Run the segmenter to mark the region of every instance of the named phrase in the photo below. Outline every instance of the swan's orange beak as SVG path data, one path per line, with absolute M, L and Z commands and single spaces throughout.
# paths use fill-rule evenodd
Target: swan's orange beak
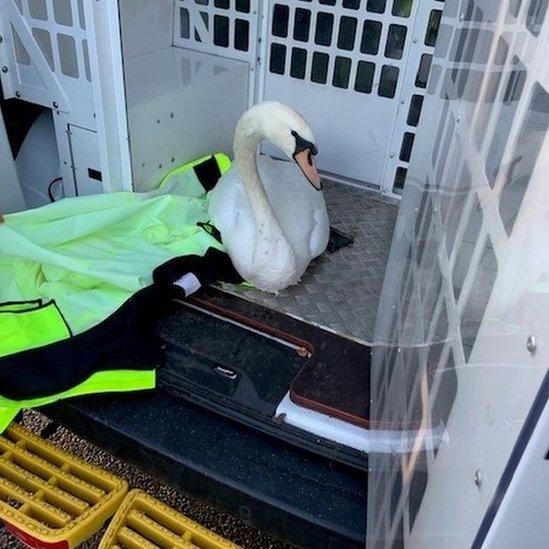
M 322 188 L 322 181 L 319 175 L 316 167 L 314 163 L 312 153 L 310 149 L 305 149 L 294 155 L 294 158 L 297 163 L 307 179 L 313 186 L 315 189 L 320 191 Z

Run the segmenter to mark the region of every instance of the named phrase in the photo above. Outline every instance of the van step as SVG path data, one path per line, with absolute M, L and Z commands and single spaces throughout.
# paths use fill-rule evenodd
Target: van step
M 135 547 L 153 549 L 168 547 L 175 549 L 235 549 L 239 547 L 184 516 L 141 490 L 132 490 L 127 496 L 111 522 L 100 544 L 98 549 L 113 549 L 121 547 Z
M 116 510 L 122 501 L 129 487 L 125 481 L 60 449 L 13 422 L 0 438 L 0 521 L 4 522 L 8 531 L 28 546 L 43 549 L 68 549 L 76 546 L 93 535 Z

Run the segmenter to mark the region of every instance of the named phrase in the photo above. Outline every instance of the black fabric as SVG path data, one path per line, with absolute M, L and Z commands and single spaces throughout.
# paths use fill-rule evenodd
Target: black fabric
M 213 225 L 211 223 L 207 222 L 198 222 L 197 225 L 203 229 L 215 239 L 220 243 L 222 244 L 222 240 L 220 231 Z
M 215 158 L 212 156 L 207 160 L 195 166 L 194 169 L 196 175 L 199 181 L 206 191 L 209 191 L 213 189 L 222 175 L 219 167 Z
M 85 332 L 58 342 L 6 356 L 0 359 L 0 392 L 3 396 L 13 400 L 23 400 L 49 396 L 63 392 L 83 382 L 96 372 L 121 369 L 142 370 L 150 370 L 164 362 L 164 355 L 159 338 L 154 334 L 155 322 L 163 311 L 167 311 L 171 303 L 164 290 L 156 286 L 149 286 L 136 293 L 116 311 L 106 319 Z
M 227 254 L 211 248 L 203 257 L 191 255 L 176 258 L 157 268 L 154 272 L 154 284 L 137 292 L 109 317 L 83 333 L 49 345 L 20 352 L 0 358 L 0 395 L 13 400 L 25 400 L 54 395 L 67 390 L 83 382 L 96 372 L 125 369 L 134 370 L 151 370 L 165 363 L 165 357 L 162 340 L 155 334 L 156 322 L 163 316 L 170 313 L 174 306 L 172 299 L 175 295 L 185 297 L 183 289 L 173 286 L 173 282 L 188 272 L 193 272 L 204 286 L 216 281 L 238 282 L 242 280 L 235 271 Z
M 154 283 L 175 295 L 185 296 L 184 290 L 178 286 L 174 286 L 174 282 L 187 273 L 193 273 L 198 279 L 203 287 L 215 282 L 219 282 L 240 283 L 244 281 L 235 269 L 228 255 L 228 254 L 214 248 L 209 248 L 203 257 L 194 255 L 178 257 L 171 260 L 156 268 L 153 273 L 153 277 Z

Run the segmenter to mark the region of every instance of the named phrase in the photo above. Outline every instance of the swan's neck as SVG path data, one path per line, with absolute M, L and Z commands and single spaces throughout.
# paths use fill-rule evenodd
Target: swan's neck
M 259 174 L 257 163 L 257 151 L 260 143 L 264 136 L 260 121 L 251 117 L 245 117 L 239 123 L 236 128 L 234 144 L 235 161 L 241 172 L 242 181 L 252 209 L 257 226 L 261 230 L 269 225 L 279 226 L 276 219 Z

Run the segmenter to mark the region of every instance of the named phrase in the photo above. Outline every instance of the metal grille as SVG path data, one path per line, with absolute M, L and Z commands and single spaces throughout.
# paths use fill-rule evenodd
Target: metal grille
M 399 182 L 396 186 L 402 188 L 413 141 L 416 123 L 399 123 L 404 109 L 417 119 L 422 105 L 406 91 L 411 78 L 420 100 L 423 94 L 438 25 L 429 20 L 430 8 L 441 3 L 434 0 L 395 0 L 391 3 L 377 0 L 358 0 L 299 2 L 274 1 L 270 3 L 268 31 L 269 35 L 264 90 L 264 98 L 281 100 L 295 106 L 312 122 L 321 148 L 320 167 L 331 174 L 380 186 L 386 192 L 393 193 L 395 172 L 398 168 Z M 418 42 L 417 36 L 421 36 L 421 44 L 411 45 Z M 277 154 L 269 146 L 267 152 Z M 396 152 L 389 150 L 395 144 Z
M 9 73 L 12 77 L 5 81 L 8 88 L 6 92 L 22 99 L 47 106 L 63 112 L 76 111 L 82 113 L 80 119 L 90 118 L 93 111 L 90 64 L 83 0 L 2 0 L 0 4 L 2 25 L 2 36 L 6 39 L 1 53 L 5 74 Z
M 175 5 L 174 30 L 174 44 L 180 46 L 237 59 L 245 60 L 255 65 L 256 60 L 258 13 L 258 0 L 176 0 Z
M 549 79 L 545 55 L 549 29 L 545 16 L 547 1 L 493 3 L 487 0 L 446 1 L 414 153 L 395 233 L 400 239 L 393 242 L 376 328 L 379 345 L 374 351 L 372 419 L 401 425 L 403 429 L 446 427 L 450 446 L 430 450 L 419 436 L 413 453 L 397 456 L 371 455 L 369 515 L 370 546 L 392 547 L 397 538 L 411 547 L 470 545 L 546 367 L 547 357 L 529 355 L 525 345 L 528 334 L 543 331 L 548 305 L 535 285 L 546 270 L 548 248 L 542 244 L 547 203 L 543 182 L 548 159 Z M 455 517 L 465 510 L 476 509 L 456 526 Z M 516 385 L 523 387 L 521 395 L 500 388 Z
M 416 132 L 419 121 L 431 66 L 434 48 L 437 39 L 441 16 L 444 3 L 439 0 L 425 1 L 410 3 L 409 11 L 411 19 L 411 35 L 406 63 L 403 70 L 401 90 L 398 99 L 398 110 L 396 114 L 391 141 L 388 145 L 389 152 L 381 186 L 388 192 L 400 194 L 404 186 Z

